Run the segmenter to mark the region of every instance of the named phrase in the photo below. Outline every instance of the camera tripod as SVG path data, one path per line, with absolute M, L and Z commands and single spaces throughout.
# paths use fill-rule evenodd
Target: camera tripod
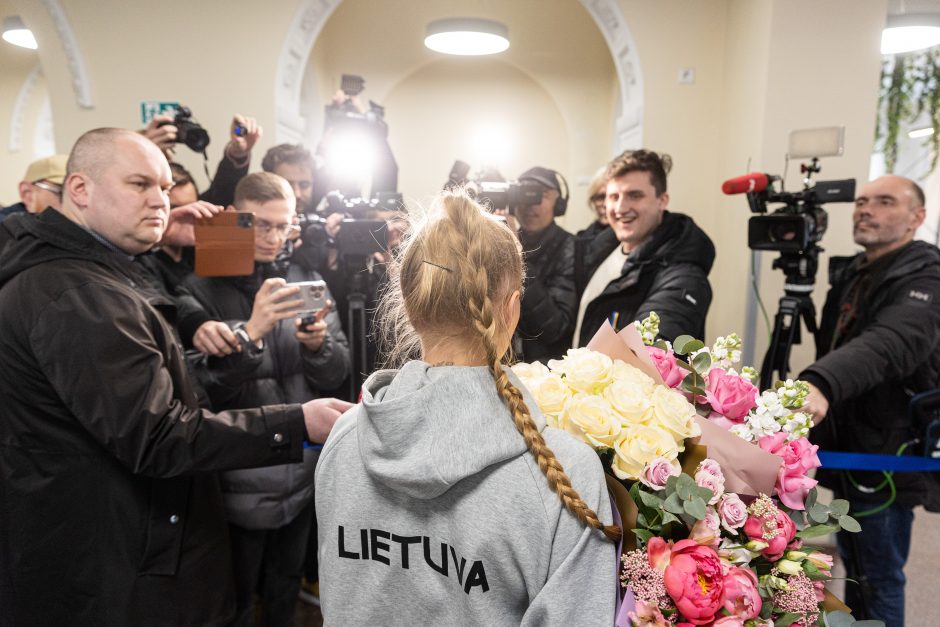
M 773 263 L 773 269 L 783 269 L 785 276 L 784 294 L 780 299 L 769 346 L 763 361 L 760 376 L 760 390 L 770 389 L 774 382 L 776 372 L 778 379 L 786 380 L 789 369 L 789 358 L 793 345 L 801 343 L 801 320 L 813 338 L 814 346 L 818 345 L 818 331 L 815 307 L 811 297 L 815 283 L 815 277 L 818 267 L 818 255 L 822 249 L 815 244 L 804 251 L 794 252 L 783 252 Z M 861 568 L 859 547 L 853 534 L 844 534 L 851 563 L 846 564 L 847 578 L 855 580 L 860 588 L 859 600 L 860 607 L 851 609 L 857 612 L 856 619 L 869 619 L 868 596 L 871 592 L 868 580 Z M 847 471 L 836 471 L 839 477 L 841 496 L 846 497 L 850 494 Z M 835 421 L 831 419 L 825 421 L 833 443 L 838 441 Z
M 368 270 L 366 257 L 358 255 L 345 255 L 345 262 L 350 271 L 347 277 L 347 325 L 351 367 L 349 379 L 349 400 L 354 403 L 358 400 L 361 387 L 373 367 L 369 358 L 367 305 L 368 294 L 374 293 L 375 289 L 370 289 L 370 281 L 374 280 Z

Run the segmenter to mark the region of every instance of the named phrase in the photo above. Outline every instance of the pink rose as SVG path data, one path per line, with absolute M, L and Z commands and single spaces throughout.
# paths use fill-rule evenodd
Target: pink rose
M 725 493 L 721 498 L 718 507 L 718 513 L 723 527 L 730 533 L 734 533 L 744 525 L 747 519 L 747 507 L 736 493 Z
M 656 491 L 660 491 L 665 488 L 667 481 L 670 476 L 679 476 L 680 470 L 674 462 L 662 457 L 656 457 L 645 467 L 638 480 L 644 485 Z
M 714 460 L 705 458 L 697 468 L 694 478 L 696 485 L 712 490 L 713 495 L 707 504 L 714 505 L 719 499 L 724 492 L 724 487 L 725 479 L 719 464 Z
M 759 438 L 759 444 L 762 449 L 782 458 L 783 462 L 779 470 L 776 485 L 776 492 L 782 502 L 793 510 L 804 510 L 807 493 L 819 483 L 806 475 L 811 470 L 821 466 L 817 453 L 818 446 L 810 444 L 805 436 L 789 442 L 785 441 L 789 434 L 781 432 Z
M 758 580 L 754 572 L 748 568 L 730 567 L 724 578 L 724 589 L 723 606 L 728 613 L 742 621 L 757 618 L 762 608 L 762 601 L 758 589 Z
M 720 541 L 720 519 L 716 511 L 711 507 L 706 508 L 706 516 L 702 520 L 696 521 L 690 532 L 689 538 L 700 544 L 717 547 Z
M 701 545 L 692 540 L 685 539 L 676 543 L 672 548 L 664 574 L 664 582 L 667 592 L 672 599 L 683 618 L 694 625 L 703 625 L 714 620 L 715 614 L 722 605 L 723 593 L 722 566 L 717 554 L 712 548 Z
M 672 388 L 677 387 L 682 381 L 688 372 L 678 365 L 676 355 L 671 351 L 668 352 L 653 346 L 647 346 L 646 348 L 649 355 L 663 379 L 666 386 Z
M 787 514 L 778 510 L 774 518 L 770 515 L 762 516 L 749 516 L 743 528 L 749 539 L 763 542 L 769 545 L 760 552 L 770 561 L 777 561 L 782 555 L 790 542 L 794 539 L 796 532 L 795 525 Z
M 748 412 L 756 406 L 756 399 L 759 394 L 758 388 L 745 378 L 729 374 L 720 368 L 714 368 L 706 375 L 706 399 L 714 411 L 720 413 L 736 424 L 742 423 Z

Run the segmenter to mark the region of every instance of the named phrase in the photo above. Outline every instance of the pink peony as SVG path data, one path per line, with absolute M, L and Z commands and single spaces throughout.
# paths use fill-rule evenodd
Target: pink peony
M 762 602 L 758 588 L 758 579 L 754 572 L 748 568 L 730 567 L 724 578 L 724 589 L 723 606 L 728 613 L 742 621 L 757 618 L 762 608 Z
M 762 449 L 782 458 L 783 462 L 779 470 L 776 485 L 776 490 L 781 502 L 792 509 L 801 510 L 805 509 L 805 500 L 808 493 L 818 482 L 806 475 L 811 470 L 821 466 L 817 453 L 818 446 L 810 444 L 805 436 L 789 442 L 785 441 L 789 434 L 781 432 L 759 438 L 759 444 Z
M 649 355 L 663 379 L 666 386 L 672 388 L 677 387 L 682 381 L 688 372 L 678 365 L 676 356 L 671 350 L 667 352 L 659 348 L 652 346 L 646 346 Z
M 735 375 L 729 374 L 721 368 L 714 368 L 706 375 L 706 399 L 714 411 L 724 416 L 732 422 L 738 424 L 742 423 L 750 410 L 756 406 L 756 399 L 759 394 L 758 388 L 745 378 Z
M 769 560 L 777 561 L 782 555 L 790 542 L 794 539 L 796 532 L 795 524 L 786 513 L 777 510 L 775 516 L 771 513 L 760 515 L 750 515 L 744 525 L 744 532 L 749 539 L 763 542 L 769 545 L 760 552 Z
M 698 466 L 694 478 L 696 485 L 706 488 L 712 491 L 713 495 L 707 503 L 712 505 L 716 503 L 724 492 L 724 488 L 725 478 L 718 462 L 711 459 L 705 458 Z
M 725 493 L 721 498 L 718 507 L 718 512 L 722 525 L 728 532 L 732 533 L 744 526 L 747 519 L 747 510 L 745 505 L 738 495 L 734 493 Z
M 667 481 L 670 476 L 679 476 L 680 470 L 674 462 L 662 457 L 656 457 L 645 467 L 638 480 L 643 484 L 656 491 L 660 491 L 665 488 Z
M 664 583 L 668 593 L 675 603 L 682 617 L 687 621 L 696 625 L 706 624 L 714 620 L 715 614 L 722 605 L 723 591 L 722 566 L 717 554 L 712 548 L 701 545 L 692 540 L 685 539 L 678 542 L 672 547 L 664 574 Z

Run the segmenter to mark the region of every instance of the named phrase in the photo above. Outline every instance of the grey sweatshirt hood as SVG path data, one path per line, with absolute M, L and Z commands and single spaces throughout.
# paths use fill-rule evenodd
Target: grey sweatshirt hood
M 487 367 L 433 367 L 424 362 L 412 361 L 398 371 L 377 371 L 364 383 L 358 428 L 360 451 L 367 474 L 392 490 L 423 500 L 438 497 L 459 481 L 488 467 L 516 457 L 525 452 L 526 444 L 516 428 L 510 413 L 496 390 L 496 385 Z M 510 380 L 522 391 L 538 430 L 544 429 L 545 421 L 536 404 L 512 371 L 506 368 Z

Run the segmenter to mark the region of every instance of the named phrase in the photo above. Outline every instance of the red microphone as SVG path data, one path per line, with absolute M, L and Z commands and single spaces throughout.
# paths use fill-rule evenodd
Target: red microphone
M 772 181 L 774 177 L 763 173 L 752 173 L 732 178 L 725 181 L 722 185 L 722 190 L 724 194 L 731 195 L 737 194 L 763 191 Z

